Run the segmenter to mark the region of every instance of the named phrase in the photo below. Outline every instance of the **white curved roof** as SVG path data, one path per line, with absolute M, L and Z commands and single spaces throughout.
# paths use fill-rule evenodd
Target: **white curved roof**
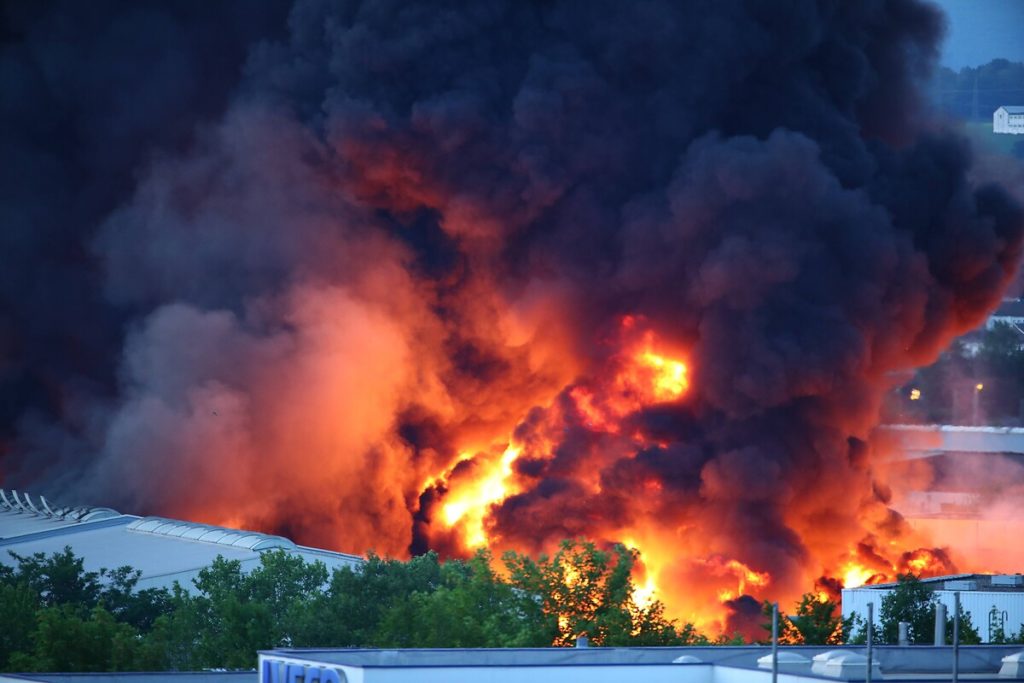
M 194 578 L 219 557 L 240 563 L 244 572 L 260 565 L 262 551 L 279 549 L 309 562 L 321 561 L 331 570 L 343 567 L 356 567 L 363 561 L 359 557 L 322 549 L 306 548 L 280 536 L 158 517 L 141 517 L 120 514 L 108 508 L 61 508 L 41 497 L 3 489 L 0 493 L 0 564 L 10 565 L 15 561 L 8 551 L 24 556 L 40 553 L 47 555 L 69 548 L 82 559 L 87 572 L 128 565 L 140 572 L 138 588 L 169 587 L 176 581 L 190 591 Z
M 238 530 L 210 525 L 156 517 L 146 517 L 136 520 L 126 527 L 130 531 L 176 537 L 254 551 L 272 549 L 296 550 L 296 544 L 287 538 L 255 532 Z

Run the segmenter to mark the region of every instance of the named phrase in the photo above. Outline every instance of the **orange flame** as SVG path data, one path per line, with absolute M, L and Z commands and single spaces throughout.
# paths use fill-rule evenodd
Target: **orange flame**
M 689 385 L 687 377 L 687 367 L 684 362 L 658 355 L 650 351 L 646 351 L 638 359 L 641 364 L 651 369 L 653 376 L 652 388 L 654 397 L 659 401 L 670 401 L 678 399 L 685 392 Z
M 511 480 L 513 472 L 512 465 L 521 453 L 521 448 L 510 444 L 497 461 L 489 463 L 481 477 L 452 492 L 446 499 L 442 507 L 442 513 L 445 524 L 449 527 L 459 526 L 464 544 L 468 548 L 475 548 L 485 546 L 488 540 L 485 528 L 485 518 L 491 506 L 499 503 L 514 492 L 514 485 Z M 460 462 L 470 458 L 464 455 Z
M 647 330 L 639 341 L 621 356 L 618 370 L 608 387 L 603 387 L 599 398 L 591 387 L 581 384 L 572 388 L 569 393 L 586 424 L 593 429 L 611 434 L 618 434 L 622 417 L 648 406 L 680 400 L 689 388 L 688 367 L 686 361 L 655 350 L 657 345 L 653 333 Z M 628 331 L 636 324 L 634 318 L 626 317 L 623 322 L 623 328 Z
M 867 584 L 872 577 L 876 576 L 876 572 L 864 566 L 851 562 L 842 569 L 842 580 L 844 588 L 855 588 Z
M 733 576 L 736 588 L 721 589 L 718 593 L 719 600 L 723 602 L 734 599 L 747 593 L 749 588 L 755 588 L 767 586 L 770 581 L 770 576 L 766 573 L 756 572 L 738 560 L 732 559 L 723 562 L 720 558 L 711 558 L 705 561 L 706 566 L 714 573 L 721 576 Z

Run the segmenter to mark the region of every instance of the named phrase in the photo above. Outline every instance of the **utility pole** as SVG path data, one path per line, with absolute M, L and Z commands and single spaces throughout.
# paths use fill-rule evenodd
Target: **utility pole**
M 959 679 L 959 673 L 960 625 L 960 592 L 955 590 L 954 597 L 953 634 L 953 660 L 952 683 L 958 683 Z
M 978 77 L 979 69 L 975 69 L 974 73 L 974 77 L 972 99 L 972 114 L 971 121 L 977 121 L 980 119 L 979 104 Z
M 867 635 L 866 633 L 867 657 L 866 683 L 872 683 L 873 651 L 873 633 L 874 603 L 870 601 L 867 605 Z
M 779 615 L 779 606 L 777 601 L 772 606 L 772 683 L 777 683 L 778 677 L 778 641 L 779 631 L 778 627 Z

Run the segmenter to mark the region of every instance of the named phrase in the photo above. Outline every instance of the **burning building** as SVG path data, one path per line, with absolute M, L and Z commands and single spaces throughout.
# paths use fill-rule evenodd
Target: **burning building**
M 22 398 L 3 410 L 1 478 L 4 485 L 218 525 L 253 528 L 340 550 L 405 556 L 432 548 L 459 555 L 478 545 L 541 552 L 567 536 L 626 542 L 643 553 L 638 583 L 679 618 L 730 632 L 757 618 L 760 601 L 914 568 L 949 573 L 960 560 L 913 531 L 890 505 L 893 484 L 879 475 L 868 441 L 893 373 L 931 361 L 953 337 L 981 323 L 1014 274 L 1021 253 L 1022 211 L 1007 189 L 986 180 L 966 141 L 929 117 L 918 87 L 929 74 L 944 25 L 936 9 L 918 0 L 661 2 L 322 3 L 300 0 L 290 7 L 226 4 L 207 10 L 140 5 L 104 24 L 74 4 L 13 8 L 3 67 L 19 90 L 6 106 L 13 154 L 25 161 L 7 238 L 22 254 L 0 287 L 15 304 L 1 326 L 5 391 Z M 101 88 L 87 97 L 67 84 L 135 77 L 138 87 Z M 74 201 L 43 211 L 55 183 Z M 58 278 L 38 289 L 39 273 L 56 263 Z M 98 136 L 115 119 L 124 134 Z

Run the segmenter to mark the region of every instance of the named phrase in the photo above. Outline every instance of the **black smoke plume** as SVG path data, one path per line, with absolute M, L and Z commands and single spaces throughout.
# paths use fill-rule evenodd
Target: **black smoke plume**
M 664 574 L 693 582 L 718 558 L 734 558 L 785 592 L 830 570 L 850 545 L 905 533 L 872 492 L 870 461 L 862 449 L 890 373 L 929 361 L 956 335 L 979 323 L 1013 275 L 1020 256 L 1023 212 L 1004 188 L 974 178 L 969 144 L 931 119 L 921 97 L 944 27 L 938 11 L 918 0 L 647 2 L 299 2 L 284 15 L 275 5 L 225 2 L 207 6 L 8 3 L 2 55 L 4 168 L 4 267 L 0 276 L 0 430 L 2 483 L 123 508 L 280 530 L 308 543 L 400 554 L 434 545 L 462 551 L 441 520 L 446 493 L 475 475 L 511 435 L 526 447 L 513 469 L 518 489 L 485 520 L 494 543 L 533 549 L 577 533 L 611 540 L 629 530 L 648 529 L 677 555 Z M 613 342 L 627 316 L 689 359 L 691 388 L 681 400 L 634 410 L 619 433 L 594 428 L 573 406 L 573 389 L 602 393 L 622 351 Z M 438 480 L 464 452 L 481 454 Z

